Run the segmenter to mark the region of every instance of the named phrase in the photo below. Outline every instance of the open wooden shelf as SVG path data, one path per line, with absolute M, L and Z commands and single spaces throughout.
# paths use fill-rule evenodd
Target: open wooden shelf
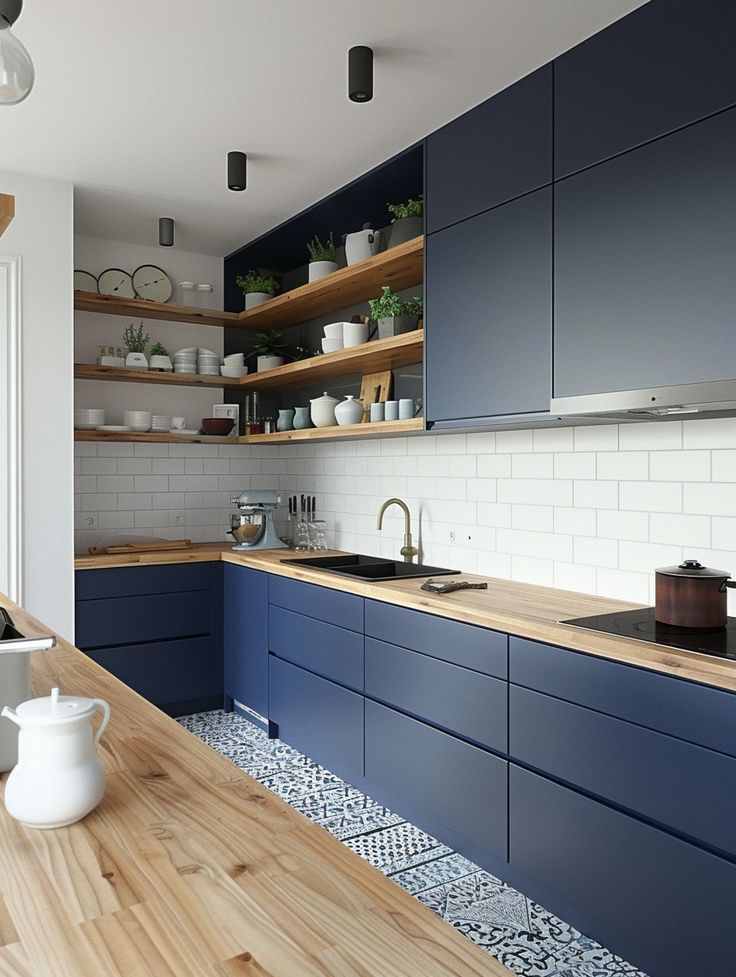
M 153 371 L 136 371 L 91 364 L 74 364 L 74 379 L 128 382 L 150 384 L 158 384 L 166 386 L 188 386 L 212 388 L 236 388 L 240 386 L 241 380 L 215 376 L 184 373 L 178 374 Z
M 368 374 L 422 362 L 423 353 L 423 330 L 417 330 L 384 340 L 378 340 L 335 352 L 287 364 L 276 369 L 260 373 L 249 374 L 239 379 L 197 375 L 125 370 L 117 368 L 90 364 L 75 364 L 74 375 L 76 379 L 129 382 L 173 386 L 187 386 L 249 390 L 282 389 L 305 385 L 352 374 Z
M 176 322 L 196 323 L 213 326 L 228 326 L 258 331 L 291 326 L 378 296 L 383 285 L 389 285 L 395 290 L 418 284 L 423 280 L 423 237 L 420 236 L 356 264 L 343 268 L 314 282 L 306 284 L 276 297 L 250 310 L 238 313 L 198 309 L 138 299 L 129 299 L 75 290 L 75 310 Z
M 310 441 L 330 441 L 361 438 L 371 438 L 404 435 L 423 432 L 424 424 L 422 417 L 406 420 L 389 421 L 278 432 L 273 434 L 219 437 L 202 435 L 184 435 L 165 433 L 102 432 L 93 430 L 74 430 L 75 441 L 99 441 L 158 443 L 246 444 L 273 444 Z

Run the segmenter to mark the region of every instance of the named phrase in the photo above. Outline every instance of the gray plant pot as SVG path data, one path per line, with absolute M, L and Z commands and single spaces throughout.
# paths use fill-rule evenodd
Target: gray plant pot
M 408 217 L 399 219 L 390 225 L 388 247 L 391 248 L 422 235 L 423 231 L 423 217 Z
M 418 315 L 404 315 L 378 319 L 378 339 L 386 339 L 415 330 L 418 324 Z

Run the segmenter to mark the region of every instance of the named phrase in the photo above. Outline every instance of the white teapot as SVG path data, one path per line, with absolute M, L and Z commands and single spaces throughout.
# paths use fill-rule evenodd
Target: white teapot
M 27 826 L 41 829 L 62 827 L 80 820 L 101 801 L 105 788 L 105 774 L 95 749 L 110 717 L 109 705 L 103 700 L 59 695 L 59 688 L 53 688 L 50 697 L 32 699 L 22 703 L 14 710 L 4 706 L 1 715 L 19 725 L 19 762 L 10 774 L 5 787 L 5 805 L 10 815 Z M 94 733 L 90 719 L 98 709 L 103 710 L 103 719 Z
M 340 402 L 338 398 L 332 397 L 325 391 L 322 397 L 316 398 L 310 400 L 310 413 L 312 422 L 316 428 L 320 428 L 332 426 L 336 425 L 335 408 Z

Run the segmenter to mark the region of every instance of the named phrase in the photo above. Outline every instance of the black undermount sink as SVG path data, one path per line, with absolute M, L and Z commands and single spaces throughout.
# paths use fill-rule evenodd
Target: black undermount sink
M 461 571 L 450 569 L 391 560 L 360 554 L 347 554 L 339 556 L 282 560 L 283 563 L 297 566 L 302 566 L 350 577 L 376 581 L 419 578 L 456 574 Z

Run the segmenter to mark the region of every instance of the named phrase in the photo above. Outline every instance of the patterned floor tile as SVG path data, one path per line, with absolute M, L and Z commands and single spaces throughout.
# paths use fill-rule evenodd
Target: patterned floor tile
M 451 853 L 451 849 L 410 823 L 403 822 L 380 830 L 346 840 L 346 845 L 385 874 L 390 875 L 410 868 L 431 860 Z
M 458 853 L 453 853 L 418 866 L 392 875 L 392 879 L 413 895 L 479 871 L 479 867 Z

